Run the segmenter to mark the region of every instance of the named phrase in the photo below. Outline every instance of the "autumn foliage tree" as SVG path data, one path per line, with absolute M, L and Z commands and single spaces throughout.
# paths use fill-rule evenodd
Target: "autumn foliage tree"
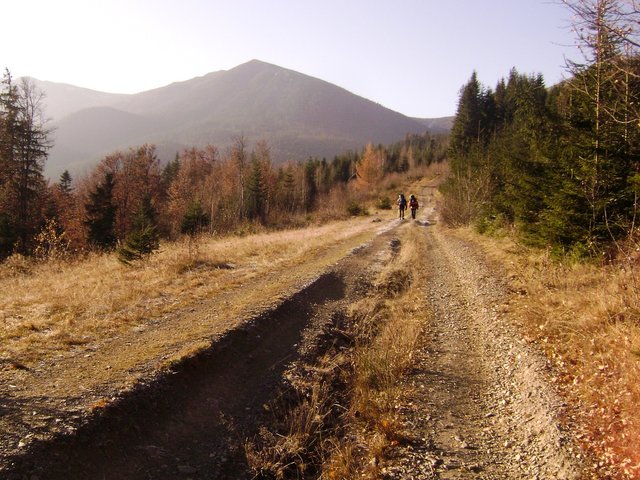
M 359 161 L 355 164 L 356 174 L 356 187 L 362 191 L 374 192 L 378 189 L 385 172 L 385 156 L 382 149 L 375 149 L 372 144 L 368 144 L 365 149 Z
M 216 187 L 216 179 L 213 173 L 217 163 L 219 154 L 216 148 L 210 144 L 202 149 L 190 148 L 177 157 L 177 172 L 173 180 L 168 187 L 168 198 L 166 223 L 170 225 L 170 231 L 174 236 L 182 230 L 186 215 L 193 215 L 193 208 L 197 205 L 210 219 L 216 214 L 219 198 L 219 191 Z

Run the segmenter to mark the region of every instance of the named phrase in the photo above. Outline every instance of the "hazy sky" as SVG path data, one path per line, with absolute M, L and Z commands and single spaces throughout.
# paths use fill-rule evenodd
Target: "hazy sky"
M 483 83 L 491 87 L 513 67 L 524 73 L 542 73 L 550 86 L 564 76 L 565 57 L 576 59 L 568 10 L 551 0 L 110 0 L 3 0 L 0 34 L 0 67 L 7 67 L 15 77 L 28 76 L 116 93 L 133 93 L 233 67 L 255 58 L 317 77 L 407 115 L 419 117 L 436 117 L 455 114 L 459 90 L 475 69 Z

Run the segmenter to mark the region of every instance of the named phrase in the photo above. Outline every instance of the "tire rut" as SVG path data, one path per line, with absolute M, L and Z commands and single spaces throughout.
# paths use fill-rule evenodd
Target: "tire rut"
M 84 427 L 68 437 L 60 436 L 53 441 L 36 444 L 27 455 L 13 459 L 11 468 L 1 474 L 8 479 L 141 479 L 251 479 L 243 450 L 244 439 L 253 436 L 264 414 L 263 408 L 276 394 L 288 363 L 319 353 L 317 344 L 336 313 L 345 308 L 349 301 L 369 287 L 370 269 L 381 265 L 390 254 L 388 246 L 391 231 L 382 234 L 369 245 L 359 249 L 304 289 L 274 309 L 246 322 L 243 327 L 230 331 L 204 352 L 185 361 L 150 384 L 140 386 L 128 396 L 108 406 Z

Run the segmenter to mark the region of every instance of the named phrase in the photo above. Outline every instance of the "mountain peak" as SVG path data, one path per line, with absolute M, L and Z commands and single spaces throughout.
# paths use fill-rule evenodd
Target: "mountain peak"
M 43 83 L 48 102 L 81 107 L 57 118 L 54 144 L 47 167 L 47 173 L 54 176 L 66 169 L 79 169 L 79 162 L 96 162 L 111 151 L 153 142 L 162 156 L 171 159 L 177 150 L 212 143 L 223 151 L 239 135 L 244 135 L 250 143 L 265 139 L 270 144 L 273 161 L 278 162 L 316 157 L 331 157 L 347 150 L 361 149 L 367 143 L 390 143 L 401 139 L 408 133 L 422 133 L 425 129 L 424 124 L 322 80 L 257 59 L 253 59 L 229 70 L 223 70 L 133 95 L 102 94 L 99 98 L 80 95 L 80 89 L 71 91 L 49 90 L 49 84 Z M 110 109 L 90 109 L 97 106 Z

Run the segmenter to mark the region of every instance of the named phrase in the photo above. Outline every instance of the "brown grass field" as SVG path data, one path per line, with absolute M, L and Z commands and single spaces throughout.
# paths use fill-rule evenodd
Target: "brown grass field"
M 79 347 L 120 334 L 198 302 L 237 287 L 268 272 L 283 271 L 308 264 L 332 247 L 352 248 L 373 235 L 380 224 L 371 223 L 371 217 L 331 223 L 317 227 L 258 234 L 245 237 L 206 238 L 162 245 L 160 253 L 132 268 L 119 263 L 114 254 L 93 254 L 75 261 L 32 262 L 22 258 L 13 258 L 0 266 L 0 321 L 3 327 L 0 331 L 0 342 L 3 346 L 1 360 L 28 367 L 45 359 L 67 354 L 70 347 Z M 271 286 L 274 293 L 284 289 L 288 275 L 282 275 L 282 285 L 275 281 Z M 245 304 L 251 304 L 251 289 L 243 292 Z

